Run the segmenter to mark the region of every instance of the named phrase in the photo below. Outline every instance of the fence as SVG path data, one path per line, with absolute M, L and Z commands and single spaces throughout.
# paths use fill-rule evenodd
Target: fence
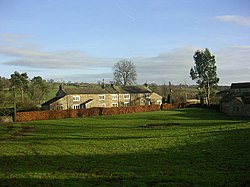
M 16 120 L 17 122 L 21 122 L 37 120 L 47 120 L 54 119 L 71 118 L 84 117 L 93 116 L 106 115 L 127 114 L 132 113 L 145 112 L 163 110 L 170 110 L 176 108 L 182 108 L 187 106 L 188 105 L 184 103 L 182 104 L 178 104 L 174 105 L 170 104 L 155 105 L 143 106 L 133 106 L 123 107 L 103 108 L 94 108 L 75 110 L 58 110 L 60 111 L 53 110 L 37 111 L 25 112 L 17 112 Z

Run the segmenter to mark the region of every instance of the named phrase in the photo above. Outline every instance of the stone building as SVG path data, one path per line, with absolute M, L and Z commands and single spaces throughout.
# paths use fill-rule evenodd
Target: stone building
M 226 115 L 237 116 L 250 116 L 250 82 L 245 82 L 243 83 L 232 83 L 230 88 L 227 94 L 221 99 L 220 104 L 220 108 L 221 112 L 228 114 Z
M 64 89 L 61 85 L 55 97 L 41 105 L 43 110 L 58 110 L 75 109 L 79 109 L 97 107 L 109 107 L 128 106 L 149 105 L 153 104 L 162 105 L 162 97 L 156 93 L 154 93 L 151 89 L 146 86 L 124 86 L 106 85 L 101 86 L 103 87 L 88 88 Z

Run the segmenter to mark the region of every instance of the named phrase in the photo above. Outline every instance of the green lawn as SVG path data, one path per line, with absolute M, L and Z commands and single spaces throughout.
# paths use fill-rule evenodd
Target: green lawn
M 18 124 L 0 125 L 0 186 L 250 186 L 250 119 L 244 119 L 227 117 L 222 114 L 210 110 L 190 108 L 178 110 L 141 113 L 126 115 L 103 116 L 88 118 L 66 119 L 61 120 L 39 121 Z

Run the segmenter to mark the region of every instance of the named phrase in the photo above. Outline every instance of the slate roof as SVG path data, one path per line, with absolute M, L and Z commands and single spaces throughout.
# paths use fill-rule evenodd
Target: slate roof
M 47 105 L 49 105 L 53 103 L 62 98 L 63 97 L 55 97 L 42 104 L 42 106 Z
M 100 87 L 101 88 L 85 88 L 69 89 L 63 89 L 63 91 L 67 94 L 106 94 L 110 93 L 106 90 Z
M 105 85 L 104 89 L 111 94 L 118 94 L 118 90 L 115 89 L 116 86 L 112 85 Z
M 221 99 L 221 102 L 230 102 L 234 99 L 237 99 L 245 104 L 250 104 L 250 96 L 239 96 L 237 97 L 231 94 L 229 94 L 225 96 Z
M 103 89 L 102 87 L 96 88 L 85 88 L 67 89 L 63 89 L 63 91 L 67 94 L 119 94 L 117 93 L 126 94 L 131 94 L 148 93 L 152 93 L 153 91 L 148 88 L 144 86 L 117 86 L 105 85 Z
M 144 86 L 114 86 L 114 89 L 118 91 L 120 93 L 124 93 L 122 94 L 127 93 L 131 94 L 146 93 L 152 93 L 153 91 L 148 88 Z
M 92 99 L 90 99 L 82 103 L 80 104 L 83 105 L 84 105 L 94 100 Z
M 232 83 L 231 85 L 231 89 L 235 89 L 244 88 L 250 88 L 250 82 L 245 82 L 241 83 Z
M 149 93 L 153 93 L 153 91 L 147 87 L 145 86 L 120 86 L 110 85 L 106 85 L 103 87 L 98 87 L 88 88 L 90 87 L 83 88 L 85 87 L 70 89 L 63 89 L 61 85 L 59 88 L 59 90 L 57 93 L 57 97 L 55 97 L 48 101 L 42 104 L 43 105 L 49 105 L 60 99 L 66 95 L 71 94 L 119 94 L 117 93 L 124 94 L 132 94 Z M 87 104 L 85 103 L 92 101 L 90 100 L 89 100 L 84 103 L 81 104 Z

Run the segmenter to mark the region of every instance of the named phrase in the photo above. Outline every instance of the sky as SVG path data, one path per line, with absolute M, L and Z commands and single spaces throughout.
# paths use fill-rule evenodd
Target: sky
M 209 49 L 216 59 L 217 74 L 220 79 L 219 85 L 229 85 L 233 82 L 250 82 L 250 0 L 129 0 L 0 0 L 0 76 L 8 78 L 15 70 L 21 73 L 26 72 L 31 80 L 35 75 L 47 80 L 95 83 L 104 79 L 107 83 L 113 80 L 112 66 L 123 59 L 131 60 L 136 66 L 138 84 L 149 83 L 164 84 L 170 82 L 174 84 L 195 84 L 195 81 L 191 80 L 189 73 L 194 64 L 193 56 L 195 51 Z

